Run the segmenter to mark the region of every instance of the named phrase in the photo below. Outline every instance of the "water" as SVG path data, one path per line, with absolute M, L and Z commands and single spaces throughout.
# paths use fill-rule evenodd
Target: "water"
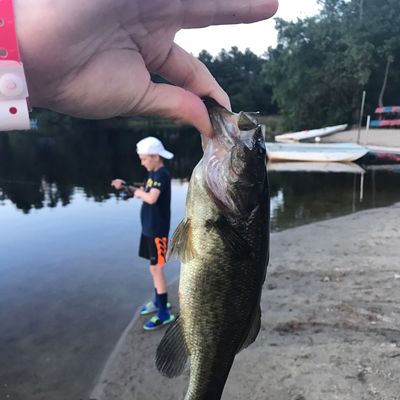
M 96 377 L 120 335 L 132 318 L 134 311 L 151 293 L 151 281 L 146 261 L 136 257 L 140 231 L 139 214 L 140 203 L 133 199 L 124 202 L 109 185 L 113 178 L 119 177 L 133 183 L 142 181 L 145 175 L 135 155 L 135 142 L 148 135 L 158 136 L 176 156 L 168 165 L 174 178 L 172 193 L 172 230 L 182 218 L 187 185 L 185 181 L 201 156 L 199 136 L 191 130 L 126 131 L 113 129 L 98 131 L 73 130 L 0 135 L 0 398 L 42 400 L 85 399 Z M 395 166 L 390 169 L 377 169 L 347 173 L 270 171 L 269 175 L 271 190 L 271 225 L 273 231 L 354 212 L 361 209 L 388 205 L 400 200 L 400 169 Z M 169 282 L 178 276 L 179 265 L 174 261 L 166 269 Z
M 57 205 L 51 208 L 47 207 L 24 214 L 7 200 L 0 209 L 0 318 L 2 322 L 0 328 L 0 399 L 10 394 L 12 399 L 76 399 L 85 398 L 82 391 L 90 385 L 123 330 L 131 320 L 137 307 L 153 291 L 147 262 L 137 256 L 137 240 L 140 234 L 139 201 L 122 201 L 113 197 L 102 202 L 95 202 L 86 196 L 81 188 L 75 188 L 68 206 Z M 171 225 L 176 226 L 183 213 L 186 187 L 175 183 L 173 193 L 173 201 L 176 207 Z M 178 275 L 178 265 L 175 261 L 166 268 L 167 277 L 170 281 Z
M 362 173 L 340 173 L 318 172 L 270 172 L 271 201 L 272 205 L 271 212 L 271 226 L 273 232 L 312 222 L 341 216 L 365 209 L 386 206 L 400 201 L 400 166 L 396 165 L 375 167 L 371 166 Z

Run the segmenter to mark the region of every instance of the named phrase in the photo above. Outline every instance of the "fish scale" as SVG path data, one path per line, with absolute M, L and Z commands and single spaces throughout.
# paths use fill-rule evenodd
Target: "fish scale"
M 218 105 L 214 100 L 206 103 L 216 135 L 209 141 L 203 157 L 194 170 L 189 184 L 184 221 L 178 227 L 171 242 L 171 254 L 177 254 L 182 262 L 179 287 L 180 312 L 175 324 L 168 329 L 157 350 L 156 364 L 161 373 L 170 377 L 177 376 L 183 371 L 186 360 L 190 356 L 190 375 L 188 387 L 184 400 L 219 400 L 221 396 L 236 354 L 255 340 L 260 328 L 260 299 L 262 287 L 266 274 L 269 250 L 269 199 L 265 160 L 265 148 L 259 127 L 251 120 L 245 119 L 245 130 L 240 131 L 240 120 L 247 117 L 242 114 L 235 114 Z

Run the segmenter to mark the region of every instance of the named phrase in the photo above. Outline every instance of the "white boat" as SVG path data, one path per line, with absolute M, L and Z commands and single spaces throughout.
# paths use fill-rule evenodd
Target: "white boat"
M 303 161 L 326 162 L 351 162 L 356 160 L 367 154 L 369 148 L 353 143 L 277 143 L 267 142 L 266 145 L 268 159 L 271 161 Z
M 297 132 L 283 134 L 275 136 L 275 142 L 294 142 L 307 139 L 317 138 L 328 135 L 345 130 L 348 125 L 343 123 L 342 125 L 330 126 L 323 128 L 308 130 L 301 131 Z
M 348 162 L 313 162 L 293 161 L 281 162 L 278 161 L 274 162 L 268 162 L 268 171 L 291 172 L 316 172 L 339 173 L 345 173 L 362 174 L 366 171 L 362 167 L 354 163 Z

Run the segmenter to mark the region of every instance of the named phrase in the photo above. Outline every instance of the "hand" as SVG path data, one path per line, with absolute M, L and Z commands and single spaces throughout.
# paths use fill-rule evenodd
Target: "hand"
M 134 197 L 137 198 L 141 199 L 143 195 L 143 194 L 147 193 L 143 190 L 142 186 L 141 188 L 137 188 L 134 192 Z
M 122 187 L 126 185 L 126 182 L 123 180 L 119 179 L 115 179 L 111 182 L 111 186 L 112 186 L 117 190 L 121 190 Z
M 228 97 L 203 64 L 173 42 L 175 33 L 182 28 L 195 28 L 221 24 L 248 23 L 268 18 L 276 12 L 279 0 L 193 0 L 189 1 L 169 0 L 88 0 L 82 1 L 60 0 L 14 0 L 14 6 L 19 44 L 27 78 L 31 102 L 33 106 L 43 107 L 74 116 L 89 118 L 105 118 L 122 115 L 155 115 L 194 125 L 202 134 L 211 135 L 212 130 L 207 111 L 200 97 L 209 95 L 226 107 L 230 108 Z M 155 84 L 150 81 L 150 71 L 159 74 L 175 85 Z

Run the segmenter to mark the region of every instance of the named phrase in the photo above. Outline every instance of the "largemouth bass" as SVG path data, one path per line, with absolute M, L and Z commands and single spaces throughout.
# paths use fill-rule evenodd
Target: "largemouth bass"
M 255 340 L 260 329 L 260 298 L 263 283 L 265 279 L 269 253 L 269 198 L 266 165 L 266 150 L 261 128 L 250 114 L 230 112 L 208 97 L 205 101 L 215 133 L 206 146 L 203 157 L 193 171 L 187 194 L 185 217 L 173 235 L 170 253 L 178 255 L 182 263 L 179 287 L 180 314 L 175 323 L 167 330 L 157 350 L 156 365 L 160 372 L 169 377 L 178 376 L 183 370 L 188 356 L 190 356 L 190 378 L 185 400 L 215 400 L 220 399 L 236 354 Z

